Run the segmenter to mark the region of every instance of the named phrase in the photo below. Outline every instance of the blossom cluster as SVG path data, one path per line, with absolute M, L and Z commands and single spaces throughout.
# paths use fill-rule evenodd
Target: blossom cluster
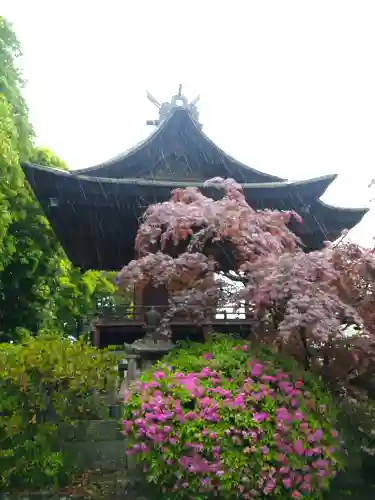
M 161 486 L 168 498 L 188 498 L 199 493 L 201 499 L 210 497 L 252 499 L 266 495 L 270 498 L 316 498 L 317 492 L 327 487 L 338 466 L 337 456 L 338 434 L 333 428 L 332 415 L 326 398 L 318 392 L 316 384 L 295 376 L 276 364 L 249 357 L 246 344 L 235 344 L 225 353 L 215 346 L 206 353 L 193 352 L 193 370 L 185 370 L 191 360 L 179 369 L 180 363 L 165 362 L 134 385 L 126 395 L 124 429 L 128 442 L 127 454 L 135 454 L 141 461 L 150 480 Z M 190 355 L 178 353 L 179 361 L 188 359 Z

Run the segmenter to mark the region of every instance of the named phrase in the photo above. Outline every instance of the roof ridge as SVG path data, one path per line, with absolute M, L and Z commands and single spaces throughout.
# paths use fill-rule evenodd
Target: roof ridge
M 194 129 L 213 150 L 217 152 L 219 156 L 225 160 L 229 160 L 237 167 L 244 170 L 250 174 L 252 173 L 263 178 L 268 182 L 278 182 L 285 181 L 285 179 L 263 172 L 247 165 L 227 153 L 216 144 L 209 136 L 204 133 L 199 125 L 192 115 L 189 109 L 177 106 L 171 110 L 169 114 L 155 129 L 155 130 L 144 139 L 138 142 L 136 145 L 129 148 L 125 151 L 117 155 L 111 159 L 91 167 L 75 170 L 80 174 L 90 174 L 93 172 L 112 167 L 128 158 L 130 158 L 137 153 L 148 146 L 165 131 L 167 127 L 171 126 L 171 122 L 175 116 L 184 114 L 190 121 L 189 125 L 193 127 Z

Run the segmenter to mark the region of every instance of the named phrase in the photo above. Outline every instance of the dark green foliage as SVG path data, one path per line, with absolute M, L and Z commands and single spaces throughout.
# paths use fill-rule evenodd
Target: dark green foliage
M 340 399 L 339 403 L 340 417 L 340 427 L 342 430 L 344 438 L 346 459 L 345 462 L 345 470 L 340 473 L 334 481 L 332 486 L 331 493 L 325 497 L 328 500 L 340 500 L 344 498 L 356 500 L 372 500 L 375 496 L 375 479 L 374 475 L 375 465 L 375 407 L 373 399 L 360 398 L 356 399 L 350 396 L 347 396 Z
M 75 421 L 86 421 L 107 417 L 107 401 L 100 396 L 110 389 L 114 382 L 116 364 L 114 355 L 109 352 L 96 350 L 80 342 L 71 343 L 67 340 L 45 336 L 29 340 L 24 344 L 0 344 L 0 467 L 1 471 L 0 488 L 52 485 L 61 481 L 79 465 L 65 455 L 61 445 L 70 428 L 74 430 Z

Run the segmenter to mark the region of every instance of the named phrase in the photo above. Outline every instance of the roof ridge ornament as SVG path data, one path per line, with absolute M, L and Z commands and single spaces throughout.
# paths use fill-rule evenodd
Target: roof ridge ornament
M 198 110 L 197 105 L 200 99 L 200 95 L 196 96 L 189 104 L 189 102 L 186 96 L 182 94 L 182 85 L 180 83 L 178 93 L 173 96 L 172 97 L 170 102 L 163 102 L 161 105 L 154 96 L 147 91 L 147 98 L 154 106 L 158 108 L 159 112 L 159 120 L 147 120 L 146 123 L 148 125 L 158 126 L 169 117 L 172 112 L 177 108 L 182 108 L 188 110 L 194 120 L 200 127 L 199 118 L 199 114 Z

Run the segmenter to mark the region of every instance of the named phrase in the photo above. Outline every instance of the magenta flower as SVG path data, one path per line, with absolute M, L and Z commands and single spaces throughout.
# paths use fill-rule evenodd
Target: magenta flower
M 262 365 L 258 363 L 254 365 L 253 365 L 250 370 L 251 376 L 259 377 L 262 373 L 263 369 L 263 365 Z
M 290 489 L 292 486 L 292 480 L 289 478 L 284 478 L 282 481 L 283 484 L 285 488 Z
M 296 440 L 294 444 L 294 449 L 298 455 L 303 455 L 305 451 L 301 440 Z
M 269 416 L 268 414 L 264 412 L 259 412 L 261 413 L 257 413 L 253 414 L 253 420 L 256 422 L 260 423 L 266 420 Z

